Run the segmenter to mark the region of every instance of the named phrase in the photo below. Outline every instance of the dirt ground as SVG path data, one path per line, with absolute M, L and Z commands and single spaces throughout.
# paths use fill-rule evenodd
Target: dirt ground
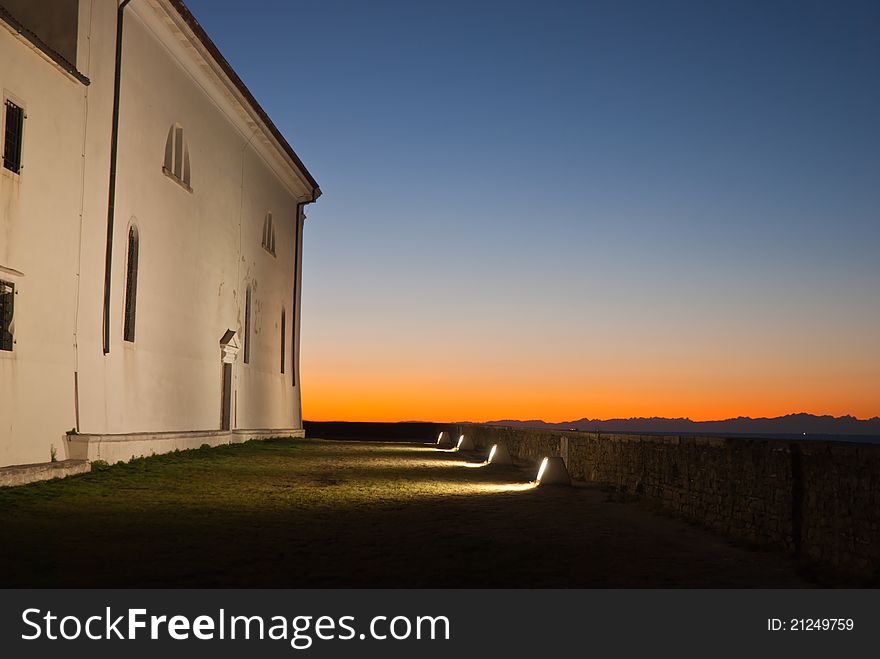
M 533 488 L 528 481 L 534 475 L 518 467 L 478 466 L 480 456 L 440 451 L 417 445 L 284 439 L 179 453 L 138 460 L 60 481 L 0 489 L 0 586 L 182 587 L 799 587 L 812 585 L 797 574 L 796 563 L 776 554 L 745 549 L 695 526 L 651 511 L 645 503 L 615 501 L 599 487 Z

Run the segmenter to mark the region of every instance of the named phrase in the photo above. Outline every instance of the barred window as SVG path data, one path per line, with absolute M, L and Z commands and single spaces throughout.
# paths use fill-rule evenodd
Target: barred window
M 8 99 L 5 104 L 5 133 L 3 163 L 5 168 L 15 173 L 20 173 L 22 164 L 22 149 L 23 127 L 25 115 L 23 109 Z
M 175 124 L 170 127 L 167 135 L 163 168 L 165 174 L 183 184 L 187 189 L 191 189 L 190 185 L 191 175 L 190 161 L 188 148 L 182 127 Z
M 15 293 L 14 284 L 4 281 L 0 281 L 0 350 L 7 351 L 13 351 L 13 342 L 12 326 L 14 307 L 14 299 Z
M 137 228 L 132 226 L 129 231 L 128 242 L 125 298 L 124 341 L 135 342 L 136 301 L 137 293 L 138 265 L 139 238 Z

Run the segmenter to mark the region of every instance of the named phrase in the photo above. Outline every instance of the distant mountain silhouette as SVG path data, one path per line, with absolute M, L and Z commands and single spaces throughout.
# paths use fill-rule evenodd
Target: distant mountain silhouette
M 694 421 L 688 418 L 665 418 L 659 417 L 599 420 L 584 418 L 578 420 L 556 423 L 549 423 L 542 420 L 508 420 L 488 421 L 487 425 L 499 425 L 517 427 L 530 427 L 562 430 L 571 429 L 582 431 L 664 433 L 672 434 L 687 433 L 712 435 L 723 434 L 780 435 L 845 435 L 880 436 L 880 416 L 864 420 L 851 416 L 834 417 L 829 415 L 818 416 L 805 413 L 799 413 L 771 418 L 739 417 L 716 421 Z

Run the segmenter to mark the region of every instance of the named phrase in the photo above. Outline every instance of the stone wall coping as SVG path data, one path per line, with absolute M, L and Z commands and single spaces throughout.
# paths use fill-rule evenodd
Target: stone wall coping
M 614 442 L 628 442 L 670 444 L 689 444 L 707 446 L 727 447 L 735 444 L 761 446 L 774 450 L 786 450 L 792 445 L 797 445 L 804 453 L 814 453 L 823 451 L 842 452 L 880 451 L 880 443 L 858 442 L 849 442 L 844 439 L 837 440 L 789 439 L 716 435 L 671 435 L 628 433 L 612 433 L 589 431 L 577 431 L 528 427 L 502 426 L 483 424 L 460 424 L 464 429 L 469 425 L 497 429 L 555 436 L 563 436 L 576 439 L 600 440 Z
M 88 460 L 69 459 L 53 462 L 24 464 L 18 465 L 12 465 L 0 467 L 0 475 L 10 473 L 39 470 L 54 471 L 52 470 L 63 471 L 72 467 L 88 464 Z
M 0 487 L 24 485 L 33 482 L 50 480 L 78 474 L 86 473 L 91 470 L 91 464 L 86 460 L 69 459 L 53 462 L 25 464 L 0 467 Z

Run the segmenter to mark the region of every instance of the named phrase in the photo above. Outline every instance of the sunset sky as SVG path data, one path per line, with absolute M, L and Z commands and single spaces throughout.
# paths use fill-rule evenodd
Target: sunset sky
M 305 239 L 301 373 L 305 419 L 476 421 L 511 418 L 557 421 L 586 417 L 687 416 L 697 420 L 803 412 L 870 417 L 880 412 L 880 2 L 479 2 L 337 2 L 188 0 L 189 6 L 314 174 L 325 195 L 308 210 Z

